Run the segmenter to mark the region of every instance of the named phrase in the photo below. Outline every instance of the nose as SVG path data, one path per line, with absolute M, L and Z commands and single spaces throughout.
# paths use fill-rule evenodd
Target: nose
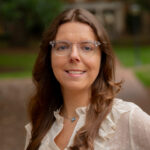
M 72 47 L 71 51 L 70 52 L 70 57 L 69 55 L 70 59 L 70 62 L 80 62 L 80 58 L 79 51 L 77 45 L 73 44 Z

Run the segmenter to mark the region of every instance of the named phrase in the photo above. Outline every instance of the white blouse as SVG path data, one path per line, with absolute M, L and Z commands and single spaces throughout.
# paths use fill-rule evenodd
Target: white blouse
M 150 150 L 150 116 L 143 111 L 143 110 L 133 103 L 124 101 L 120 99 L 116 98 L 115 97 L 113 106 L 111 111 L 103 122 L 99 130 L 97 138 L 94 141 L 94 150 Z M 56 136 L 60 133 L 63 128 L 63 117 L 59 115 L 59 109 L 53 113 L 56 119 L 52 126 L 46 135 L 43 139 L 39 148 L 39 150 L 60 150 L 58 146 L 56 144 L 54 140 Z M 69 147 L 73 144 L 73 140 L 77 131 L 84 125 L 86 117 L 87 107 L 80 107 L 76 109 L 76 113 L 79 115 L 79 119 L 76 125 L 72 135 L 69 142 L 67 146 L 64 150 L 68 150 L 68 146 Z M 26 150 L 27 146 L 29 143 L 31 136 L 31 125 L 30 123 L 25 126 L 27 133 L 25 146 L 25 150 Z

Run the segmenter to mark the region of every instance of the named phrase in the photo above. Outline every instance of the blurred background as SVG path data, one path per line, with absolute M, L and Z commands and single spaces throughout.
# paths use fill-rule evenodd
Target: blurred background
M 32 68 L 38 53 L 43 31 L 48 27 L 54 17 L 58 15 L 58 13 L 67 8 L 73 8 L 80 7 L 85 8 L 92 12 L 105 27 L 111 40 L 114 51 L 116 55 L 116 81 L 124 80 L 121 92 L 116 96 L 128 101 L 132 101 L 138 105 L 150 115 L 150 0 L 63 0 L 17 0 L 1 0 L 0 3 L 0 136 L 0 150 L 20 150 L 24 148 L 25 138 L 25 132 L 24 125 L 28 123 L 27 110 L 27 104 L 33 92 L 34 88 L 32 81 Z

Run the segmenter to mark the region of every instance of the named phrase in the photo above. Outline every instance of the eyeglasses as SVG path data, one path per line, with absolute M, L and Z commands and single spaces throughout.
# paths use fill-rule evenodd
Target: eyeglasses
M 100 45 L 102 44 L 98 41 L 83 41 L 78 43 L 74 43 L 67 41 L 51 41 L 48 43 L 52 46 L 52 50 L 56 53 L 56 55 L 62 56 L 69 55 L 72 49 L 73 44 L 77 44 L 76 45 L 80 54 L 82 55 L 91 56 L 95 51 L 99 45 Z

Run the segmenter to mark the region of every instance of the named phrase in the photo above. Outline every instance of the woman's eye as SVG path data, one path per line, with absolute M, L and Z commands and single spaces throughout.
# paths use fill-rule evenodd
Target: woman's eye
M 87 46 L 83 48 L 85 49 L 83 50 L 87 50 L 88 51 L 92 49 L 91 47 Z
M 82 50 L 87 51 L 92 51 L 94 49 L 92 45 L 84 45 L 83 47 L 82 45 Z
M 57 48 L 60 50 L 65 50 L 66 48 L 66 46 L 61 46 Z
M 56 47 L 56 50 L 60 51 L 69 49 L 68 48 L 68 46 L 66 45 L 56 45 L 55 49 Z

